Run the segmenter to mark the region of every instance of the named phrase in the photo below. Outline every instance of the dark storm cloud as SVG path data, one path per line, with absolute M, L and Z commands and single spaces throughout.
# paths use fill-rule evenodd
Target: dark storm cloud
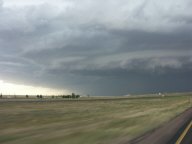
M 192 83 L 190 79 L 190 72 L 192 72 L 192 29 L 191 24 L 192 20 L 191 11 L 192 4 L 190 0 L 177 0 L 161 1 L 155 2 L 151 0 L 140 0 L 130 1 L 122 0 L 118 1 L 112 0 L 108 0 L 104 2 L 100 0 L 97 1 L 85 0 L 80 1 L 76 0 L 66 1 L 56 0 L 55 2 L 49 1 L 27 1 L 20 0 L 16 3 L 12 0 L 0 1 L 0 65 L 1 68 L 0 73 L 2 79 L 21 83 L 59 88 L 65 88 L 83 93 L 113 95 L 141 92 L 172 91 L 191 91 L 188 85 Z

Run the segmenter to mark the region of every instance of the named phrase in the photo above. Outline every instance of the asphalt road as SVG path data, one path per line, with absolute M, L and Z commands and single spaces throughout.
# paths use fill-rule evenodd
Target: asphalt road
M 190 123 L 192 119 L 192 108 L 187 109 L 185 112 L 178 116 L 174 119 L 170 121 L 162 126 L 147 133 L 137 138 L 132 140 L 125 144 L 192 144 L 192 125 L 191 127 Z M 178 140 L 178 139 L 180 139 L 179 143 Z
M 176 131 L 174 135 L 167 144 L 170 144 L 168 143 L 173 144 L 192 144 L 192 137 L 190 137 L 192 133 L 189 132 L 192 132 L 191 121 L 191 119 L 190 119 L 180 127 L 178 131 Z M 190 141 L 191 141 L 191 143 L 186 143 Z
M 187 132 L 184 136 L 180 143 L 177 144 L 192 144 L 192 127 L 191 125 L 189 130 L 187 130 Z

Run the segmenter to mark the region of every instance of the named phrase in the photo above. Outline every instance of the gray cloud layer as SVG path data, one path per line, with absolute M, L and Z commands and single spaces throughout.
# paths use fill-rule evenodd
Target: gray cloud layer
M 75 90 L 82 93 L 90 93 L 96 95 L 114 95 L 139 92 L 176 91 L 191 91 L 190 85 L 192 83 L 189 76 L 192 71 L 192 25 L 191 27 L 192 19 L 192 2 L 189 0 L 164 0 L 160 1 L 144 0 L 118 0 L 107 0 L 104 2 L 100 0 L 72 0 L 40 1 L 30 1 L 18 0 L 17 3 L 12 0 L 0 1 L 0 75 L 3 79 L 19 83 L 38 85 Z

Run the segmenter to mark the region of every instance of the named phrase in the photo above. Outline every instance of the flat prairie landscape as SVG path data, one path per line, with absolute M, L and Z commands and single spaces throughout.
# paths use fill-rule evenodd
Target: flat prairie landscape
M 106 100 L 73 100 L 69 101 L 65 100 L 61 101 L 55 101 L 39 102 L 41 101 L 31 102 L 27 101 L 21 102 L 0 102 L 0 143 L 3 144 L 118 144 L 125 143 L 134 138 L 144 133 L 157 127 L 170 120 L 190 107 L 189 96 L 185 95 L 178 95 L 176 96 L 157 97 L 127 98 Z

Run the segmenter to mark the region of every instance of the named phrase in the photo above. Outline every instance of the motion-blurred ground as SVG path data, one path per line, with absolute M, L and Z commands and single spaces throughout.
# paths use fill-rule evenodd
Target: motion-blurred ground
M 167 96 L 163 97 L 154 98 L 156 97 L 133 99 L 109 100 L 81 100 L 49 102 L 0 102 L 0 143 L 3 144 L 43 144 L 41 143 L 50 144 L 111 144 L 124 143 L 158 126 L 174 117 L 185 110 L 189 107 L 189 96 Z

